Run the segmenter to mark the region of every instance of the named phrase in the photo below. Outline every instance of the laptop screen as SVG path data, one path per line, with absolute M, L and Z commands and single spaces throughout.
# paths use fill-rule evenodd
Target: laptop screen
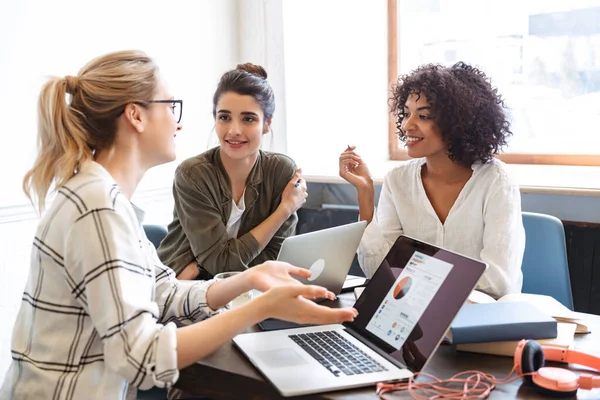
M 344 325 L 355 330 L 393 358 L 414 372 L 420 371 L 438 346 L 446 331 L 486 268 L 484 263 L 460 255 L 416 240 L 406 236 L 400 236 L 390 250 L 355 305 L 359 313 L 353 322 Z

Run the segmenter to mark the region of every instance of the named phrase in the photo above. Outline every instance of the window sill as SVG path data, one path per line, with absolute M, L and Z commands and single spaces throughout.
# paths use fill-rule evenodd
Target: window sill
M 542 194 L 589 197 L 600 197 L 600 167 L 544 165 L 528 165 L 506 164 L 508 171 L 519 182 L 522 194 Z M 328 171 L 324 174 L 314 170 L 306 171 L 310 168 L 304 168 L 306 182 L 342 184 L 346 182 L 337 175 L 337 171 Z M 376 186 L 382 184 L 385 173 L 401 162 L 397 161 L 389 161 L 373 166 L 369 165 Z

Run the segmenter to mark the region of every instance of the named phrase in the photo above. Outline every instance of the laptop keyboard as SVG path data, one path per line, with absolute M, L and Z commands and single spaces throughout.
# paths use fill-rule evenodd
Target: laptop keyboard
M 384 371 L 388 370 L 335 331 L 323 331 L 321 332 L 288 335 L 289 337 L 310 355 L 337 377 L 344 373 L 347 376 Z

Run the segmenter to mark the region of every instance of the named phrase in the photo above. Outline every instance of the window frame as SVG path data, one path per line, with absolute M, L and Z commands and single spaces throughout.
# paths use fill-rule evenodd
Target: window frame
M 507 152 L 496 155 L 496 157 L 504 162 L 512 164 L 564 165 L 575 166 L 600 166 L 600 154 L 556 154 Z M 387 34 L 388 38 L 388 92 L 397 81 L 398 75 L 398 0 L 387 0 L 387 25 L 388 30 Z M 406 151 L 398 146 L 398 142 L 396 122 L 392 113 L 388 111 L 388 149 L 390 160 L 395 161 L 404 161 L 410 159 Z

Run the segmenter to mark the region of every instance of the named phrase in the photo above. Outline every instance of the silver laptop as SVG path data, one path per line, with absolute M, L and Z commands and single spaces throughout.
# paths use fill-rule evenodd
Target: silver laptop
M 277 260 L 287 262 L 295 266 L 308 269 L 313 273 L 309 279 L 297 278 L 303 283 L 319 285 L 324 287 L 336 294 L 340 294 L 365 229 L 367 225 L 366 221 L 361 221 L 289 237 L 283 241 Z
M 359 314 L 353 322 L 340 325 L 327 325 L 237 335 L 232 341 L 262 374 L 286 397 L 373 385 L 378 382 L 405 380 L 425 367 L 439 345 L 452 321 L 485 270 L 487 264 L 405 236 L 400 236 L 397 240 L 355 304 Z

